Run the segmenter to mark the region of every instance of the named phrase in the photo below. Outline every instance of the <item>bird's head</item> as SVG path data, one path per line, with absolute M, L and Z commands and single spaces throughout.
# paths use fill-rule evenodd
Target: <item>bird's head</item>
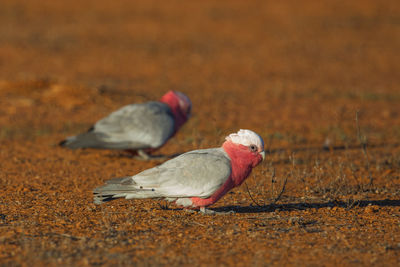
M 184 115 L 185 113 L 185 115 L 187 119 L 190 118 L 191 114 L 192 104 L 190 100 L 186 95 L 182 93 L 177 91 L 173 91 L 173 92 L 175 96 L 178 100 L 179 108 Z
M 239 164 L 250 165 L 253 167 L 257 166 L 265 157 L 264 144 L 263 139 L 256 133 L 250 130 L 244 130 L 240 129 L 237 133 L 233 133 L 227 136 L 223 145 L 223 147 L 232 160 L 232 156 Z
M 174 115 L 176 122 L 176 128 L 179 128 L 183 124 L 190 118 L 191 114 L 192 104 L 189 98 L 184 94 L 180 92 L 171 90 L 167 92 L 167 93 L 163 95 L 160 101 L 167 104 L 171 109 Z

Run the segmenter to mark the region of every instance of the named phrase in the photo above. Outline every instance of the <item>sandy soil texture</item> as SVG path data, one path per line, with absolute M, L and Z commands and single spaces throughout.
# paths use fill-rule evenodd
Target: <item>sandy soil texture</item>
M 0 266 L 79 266 L 84 265 L 189 266 L 278 266 L 287 265 L 310 266 L 400 266 L 400 6 L 398 1 L 134 1 L 44 1 L 1 0 L 0 9 Z M 172 205 L 165 209 L 163 200 L 117 200 L 100 206 L 93 204 L 92 190 L 109 178 L 131 175 L 161 163 L 137 161 L 120 151 L 70 150 L 57 147 L 58 142 L 66 137 L 86 130 L 97 120 L 125 104 L 156 99 L 169 89 L 185 92 L 193 101 L 193 118 L 158 152 L 162 154 L 180 153 L 194 149 L 220 146 L 226 135 L 242 128 L 252 129 L 265 139 L 267 159 L 255 169 L 245 184 L 228 194 L 211 208 L 220 211 L 234 210 L 234 214 L 213 216 L 187 212 Z

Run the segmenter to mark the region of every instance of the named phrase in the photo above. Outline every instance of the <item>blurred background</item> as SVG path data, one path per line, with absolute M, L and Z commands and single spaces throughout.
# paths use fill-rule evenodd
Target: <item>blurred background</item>
M 346 139 L 350 132 L 341 128 L 349 119 L 353 125 L 355 110 L 364 109 L 364 118 L 373 114 L 376 119 L 368 128 L 372 136 L 379 135 L 373 128 L 387 117 L 398 117 L 399 89 L 399 8 L 397 1 L 249 1 L 90 1 L 2 1 L 0 11 L 0 79 L 4 82 L 30 82 L 37 81 L 47 84 L 78 86 L 88 95 L 102 94 L 114 100 L 102 114 L 124 104 L 158 98 L 169 89 L 184 91 L 192 99 L 199 124 L 205 123 L 204 118 L 212 118 L 214 128 L 222 129 L 224 133 L 243 127 L 252 128 L 264 134 L 288 135 L 287 126 L 298 135 L 298 139 L 316 139 L 322 143 L 326 137 Z M 77 108 L 78 103 L 61 94 L 58 99 L 64 107 Z M 53 97 L 49 104 L 57 104 L 54 99 L 62 89 L 54 89 L 46 94 Z M 385 100 L 397 106 L 383 108 L 378 104 Z M 299 119 L 314 122 L 313 126 L 296 124 Z M 400 129 L 391 124 L 388 134 L 395 135 Z M 29 105 L 29 101 L 18 101 L 7 105 Z M 89 114 L 87 120 L 94 121 L 96 116 Z M 246 107 L 240 112 L 238 106 Z M 97 105 L 108 105 L 97 101 Z M 261 119 L 255 114 L 263 114 Z M 31 97 L 26 91 L 24 96 Z
M 103 111 L 100 106 L 97 112 L 103 115 L 124 104 L 158 98 L 169 89 L 184 91 L 192 99 L 199 126 L 193 121 L 191 127 L 199 127 L 212 123 L 212 131 L 219 128 L 224 133 L 244 127 L 251 128 L 263 134 L 271 134 L 300 142 L 304 139 L 316 139 L 320 142 L 348 138 L 350 133 L 343 124 L 354 124 L 355 110 L 363 109 L 363 118 L 373 115 L 376 120 L 367 127 L 372 137 L 378 135 L 397 135 L 400 129 L 392 124 L 385 133 L 374 131 L 374 126 L 391 116 L 398 122 L 399 86 L 399 4 L 395 1 L 193 1 L 39 1 L 3 0 L 0 9 L 0 78 L 3 86 L 3 95 L 8 82 L 41 82 L 45 85 L 31 85 L 21 87 L 48 87 L 53 84 L 75 86 L 92 98 L 99 94 L 112 99 L 111 103 L 98 100 L 94 101 L 98 106 L 108 105 Z M 58 88 L 45 93 L 42 89 L 38 95 L 51 97 L 47 105 L 54 105 L 54 113 L 60 105 L 74 110 L 87 103 L 80 97 L 67 97 L 62 91 L 74 90 Z M 28 107 L 40 98 L 32 102 L 28 100 L 9 100 L 5 105 Z M 79 114 L 80 120 L 94 121 L 100 117 L 88 112 Z M 17 96 L 32 98 L 32 88 Z M 313 127 L 307 123 L 298 124 L 298 120 L 312 121 Z M 290 137 L 289 131 L 295 132 L 298 137 Z M 384 101 L 394 106 L 380 105 Z M 212 118 L 211 122 L 202 118 Z M 246 107 L 239 111 L 238 106 Z

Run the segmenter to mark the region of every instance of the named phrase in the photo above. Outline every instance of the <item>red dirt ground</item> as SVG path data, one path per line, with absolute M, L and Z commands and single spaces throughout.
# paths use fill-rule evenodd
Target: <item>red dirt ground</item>
M 247 266 L 284 265 L 329 266 L 400 266 L 400 57 L 400 5 L 395 1 L 169 1 L 26 1 L 2 0 L 0 6 L 0 212 L 0 262 L 1 266 L 78 265 L 228 265 Z M 245 185 L 233 191 L 211 207 L 217 210 L 234 210 L 236 214 L 213 216 L 189 213 L 173 206 L 163 210 L 156 200 L 119 200 L 99 206 L 92 204 L 92 189 L 113 177 L 131 175 L 160 163 L 137 161 L 118 151 L 82 150 L 72 151 L 58 147 L 57 143 L 67 136 L 86 130 L 92 123 L 125 104 L 156 99 L 169 89 L 181 90 L 192 99 L 194 116 L 159 153 L 170 154 L 220 145 L 226 135 L 241 128 L 251 129 L 263 136 L 269 153 L 266 161 L 255 169 Z M 287 183 L 279 199 L 275 202 L 283 187 L 286 177 Z

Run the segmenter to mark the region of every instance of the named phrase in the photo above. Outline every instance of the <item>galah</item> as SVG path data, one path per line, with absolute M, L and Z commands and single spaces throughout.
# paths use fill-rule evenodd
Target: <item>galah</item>
M 157 149 L 164 145 L 179 129 L 189 118 L 191 114 L 191 101 L 187 96 L 180 92 L 174 91 L 170 91 L 161 97 L 161 101 L 154 101 L 138 104 L 131 104 L 123 107 L 113 112 L 106 117 L 100 120 L 85 133 L 70 137 L 60 143 L 59 145 L 73 149 L 82 148 L 114 149 L 127 150 L 134 153 L 135 151 L 142 159 L 147 159 L 152 158 L 148 153 Z
M 164 199 L 186 208 L 199 208 L 202 213 L 214 213 L 204 208 L 215 203 L 231 189 L 242 184 L 256 166 L 263 160 L 265 156 L 263 139 L 257 134 L 250 130 L 240 130 L 236 133 L 232 133 L 226 137 L 222 147 L 189 151 L 160 165 L 141 172 L 136 175 L 108 180 L 105 185 L 94 189 L 94 202 L 98 204 L 118 198 L 135 199 L 151 198 Z

